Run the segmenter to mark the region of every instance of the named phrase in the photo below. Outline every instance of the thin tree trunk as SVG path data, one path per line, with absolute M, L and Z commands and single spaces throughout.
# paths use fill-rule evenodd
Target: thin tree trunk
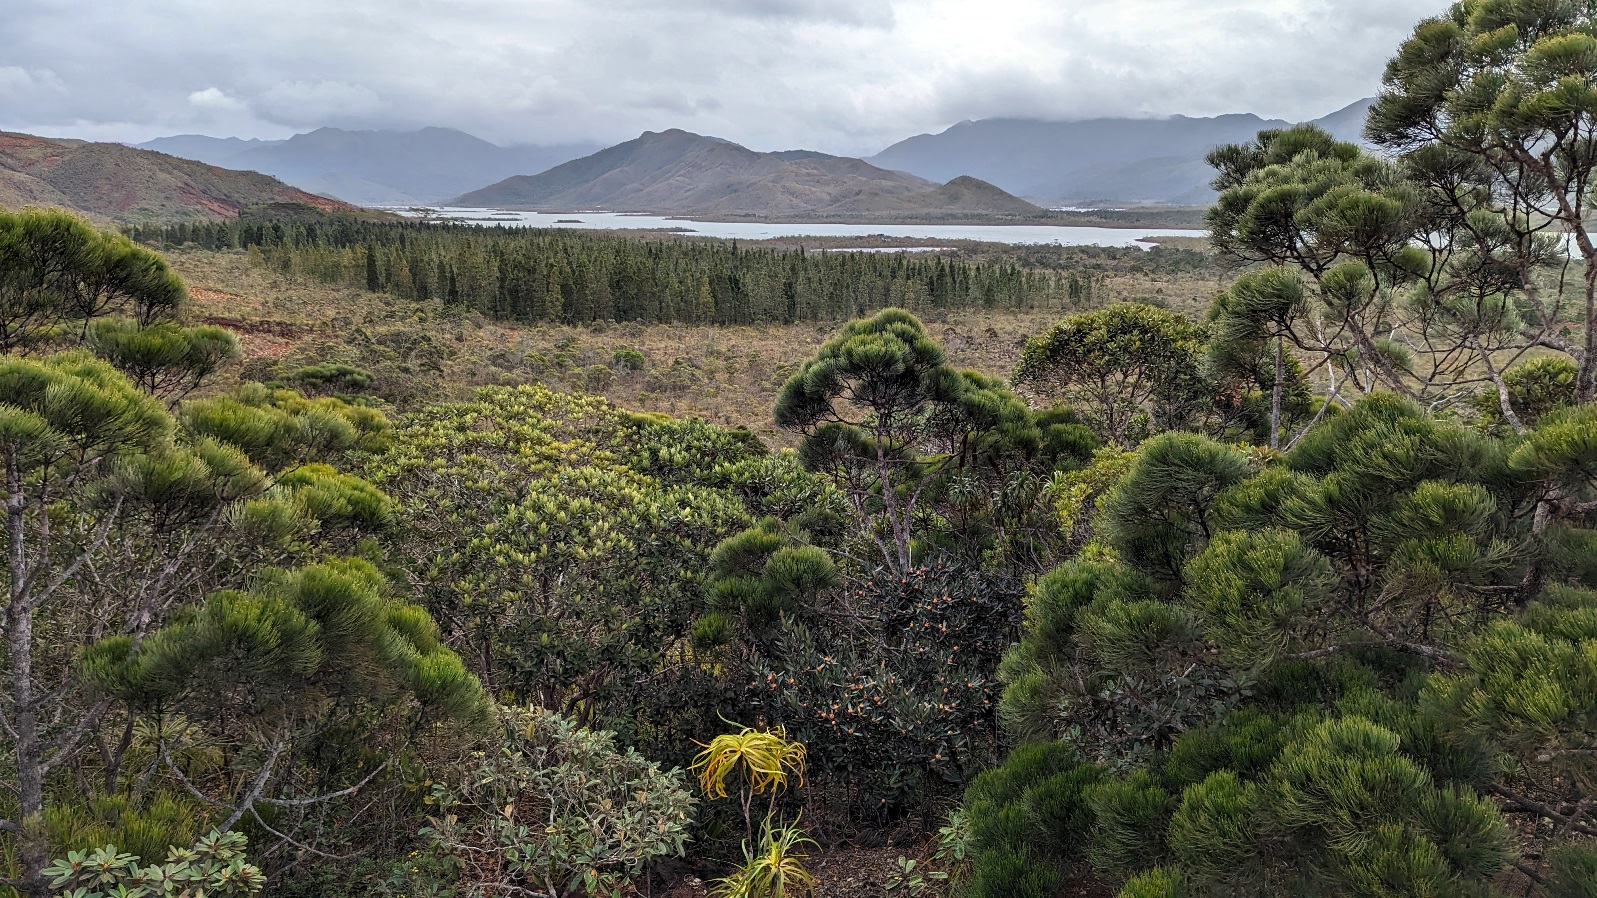
M 39 737 L 37 710 L 32 681 L 31 646 L 33 635 L 33 615 L 22 595 L 13 595 L 8 612 L 8 649 L 10 656 L 10 697 L 14 708 L 15 752 L 18 780 L 19 823 L 22 829 L 17 838 L 23 889 L 27 895 L 43 898 L 48 895 L 43 872 L 49 861 L 43 830 L 44 747 Z
M 1269 447 L 1273 450 L 1278 450 L 1280 445 L 1282 402 L 1285 375 L 1283 338 L 1278 335 L 1274 356 L 1274 379 L 1271 397 Z
M 6 513 L 10 588 L 5 611 L 6 636 L 10 671 L 10 700 L 14 713 L 15 753 L 18 783 L 18 841 L 21 890 L 35 898 L 47 896 L 43 872 L 48 863 L 48 848 L 44 841 L 42 811 L 45 768 L 44 750 L 38 731 L 38 709 L 33 689 L 32 655 L 33 615 L 29 585 L 34 573 L 26 566 L 26 498 L 17 461 L 14 456 L 6 459 L 7 491 Z
M 1587 266 L 1585 274 L 1584 344 L 1579 362 L 1577 382 L 1577 399 L 1580 404 L 1592 403 L 1597 397 L 1597 253 L 1593 252 L 1589 241 L 1581 239 L 1581 247 Z M 1584 239 L 1584 231 L 1576 235 Z
M 1513 408 L 1509 391 L 1503 378 L 1490 357 L 1490 352 L 1483 347 L 1477 346 L 1478 351 L 1496 392 L 1500 409 L 1505 419 L 1516 432 L 1522 434 L 1528 430 Z

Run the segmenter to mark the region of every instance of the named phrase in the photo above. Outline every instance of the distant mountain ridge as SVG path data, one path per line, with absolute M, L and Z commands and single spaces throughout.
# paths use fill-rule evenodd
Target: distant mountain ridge
M 1291 123 L 1244 113 L 1207 118 L 1174 117 L 1159 119 L 1107 118 L 1066 122 L 1025 119 L 991 119 L 963 122 L 936 134 L 923 134 L 903 140 L 865 160 L 875 165 L 939 181 L 962 173 L 979 178 L 1013 194 L 1050 206 L 1138 202 L 1205 206 L 1215 198 L 1208 185 L 1213 176 L 1203 158 L 1213 146 L 1250 140 L 1262 129 L 1288 127 Z M 1370 100 L 1366 98 L 1313 122 L 1341 139 L 1359 141 Z
M 646 132 L 638 138 L 556 166 L 540 174 L 515 176 L 453 198 L 447 205 L 562 211 L 596 209 L 674 214 L 859 217 L 887 215 L 963 215 L 1032 217 L 1044 211 L 977 178 L 950 176 L 947 184 L 877 167 L 861 160 L 811 151 L 757 152 L 730 141 L 673 129 L 662 132 Z
M 510 175 L 540 171 L 599 149 L 598 143 L 502 147 L 457 130 L 437 127 L 410 131 L 360 131 L 326 127 L 281 140 L 247 140 L 188 135 L 159 138 L 138 146 L 229 168 L 251 170 L 269 174 L 302 189 L 365 205 L 429 204 Z
M 264 174 L 231 170 L 119 144 L 45 138 L 20 133 L 0 132 L 0 207 L 15 209 L 27 205 L 55 206 L 113 222 L 193 220 L 234 218 L 247 207 L 270 203 L 288 203 L 314 207 L 325 212 L 356 212 L 353 206 L 294 188 Z

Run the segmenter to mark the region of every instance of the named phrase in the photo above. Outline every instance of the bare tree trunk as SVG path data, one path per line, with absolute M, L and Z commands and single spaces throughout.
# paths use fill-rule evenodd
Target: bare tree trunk
M 1584 282 L 1585 289 L 1584 336 L 1583 350 L 1578 360 L 1577 401 L 1581 404 L 1592 403 L 1597 397 L 1597 253 L 1592 253 L 1589 241 L 1582 241 L 1581 245 L 1587 266 Z
M 49 861 L 43 830 L 43 784 L 45 772 L 44 747 L 39 739 L 37 698 L 34 694 L 32 665 L 33 609 L 30 603 L 30 582 L 38 571 L 30 571 L 26 563 L 26 497 L 15 457 L 7 458 L 7 500 L 6 505 L 9 577 L 9 591 L 5 613 L 6 636 L 10 675 L 9 682 L 18 784 L 19 828 L 16 833 L 19 852 L 20 882 L 25 893 L 36 898 L 47 896 L 43 872 Z
M 1284 355 L 1283 338 L 1278 335 L 1274 356 L 1274 379 L 1271 397 L 1271 404 L 1269 446 L 1272 450 L 1278 450 L 1280 446 L 1282 407 L 1285 374 L 1284 369 Z
M 14 593 L 7 611 L 8 648 L 10 665 L 10 697 L 14 710 L 13 726 L 16 740 L 15 753 L 17 770 L 20 831 L 17 835 L 19 853 L 20 879 L 25 893 L 36 898 L 48 896 L 43 871 L 49 862 L 48 847 L 44 842 L 43 817 L 44 748 L 38 733 L 38 710 L 33 689 L 31 662 L 31 646 L 33 635 L 33 616 L 23 595 Z
M 1483 347 L 1476 346 L 1489 376 L 1496 390 L 1500 409 L 1505 419 L 1516 432 L 1522 434 L 1528 430 L 1513 408 L 1509 391 L 1503 378 L 1490 357 L 1490 352 Z
M 908 511 L 900 508 L 891 475 L 891 467 L 886 458 L 882 439 L 878 438 L 876 448 L 876 464 L 879 481 L 896 557 L 889 559 L 889 569 L 900 575 L 909 569 L 911 556 L 908 521 L 903 519 Z

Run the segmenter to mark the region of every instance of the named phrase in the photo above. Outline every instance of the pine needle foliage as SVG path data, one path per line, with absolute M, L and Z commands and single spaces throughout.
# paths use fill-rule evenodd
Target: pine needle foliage
M 1588 407 L 1554 411 L 1523 436 L 1495 439 L 1384 393 L 1324 419 L 1281 456 L 1257 456 L 1189 434 L 1163 434 L 1141 445 L 1129 470 L 1098 505 L 1097 548 L 1039 580 L 1028 604 L 1027 634 L 1005 660 L 1004 717 L 1018 737 L 1045 740 L 1016 750 L 1004 767 L 978 781 L 965 796 L 975 841 L 975 883 L 1024 894 L 1024 879 L 1041 864 L 1060 876 L 1085 867 L 1134 895 L 1494 895 L 1495 882 L 1517 861 L 1556 893 L 1553 864 L 1518 859 L 1519 851 L 1579 868 L 1581 834 L 1592 828 L 1593 652 L 1597 591 L 1568 553 L 1579 539 L 1557 544 L 1541 533 L 1590 534 L 1597 486 Z M 1039 760 L 1054 757 L 1055 770 L 1076 762 L 1089 771 L 1055 796 Z M 1038 803 L 1046 796 L 1081 808 L 1076 817 L 1044 816 Z M 1550 815 L 1552 829 L 1510 824 L 1511 815 Z

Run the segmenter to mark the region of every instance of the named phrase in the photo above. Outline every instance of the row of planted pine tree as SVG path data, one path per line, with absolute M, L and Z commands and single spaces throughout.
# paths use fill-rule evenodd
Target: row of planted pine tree
M 1102 276 L 1029 270 L 1009 262 L 969 263 L 943 256 L 917 257 L 911 253 L 821 252 L 740 246 L 736 242 L 646 239 L 586 232 L 347 220 L 305 223 L 244 221 L 132 227 L 130 237 L 162 249 L 191 243 L 209 249 L 246 249 L 261 263 L 287 276 L 469 307 L 500 321 L 580 323 L 603 320 L 732 324 L 838 320 L 894 306 L 926 311 L 961 309 L 1060 309 L 1087 303 L 1102 286 Z

